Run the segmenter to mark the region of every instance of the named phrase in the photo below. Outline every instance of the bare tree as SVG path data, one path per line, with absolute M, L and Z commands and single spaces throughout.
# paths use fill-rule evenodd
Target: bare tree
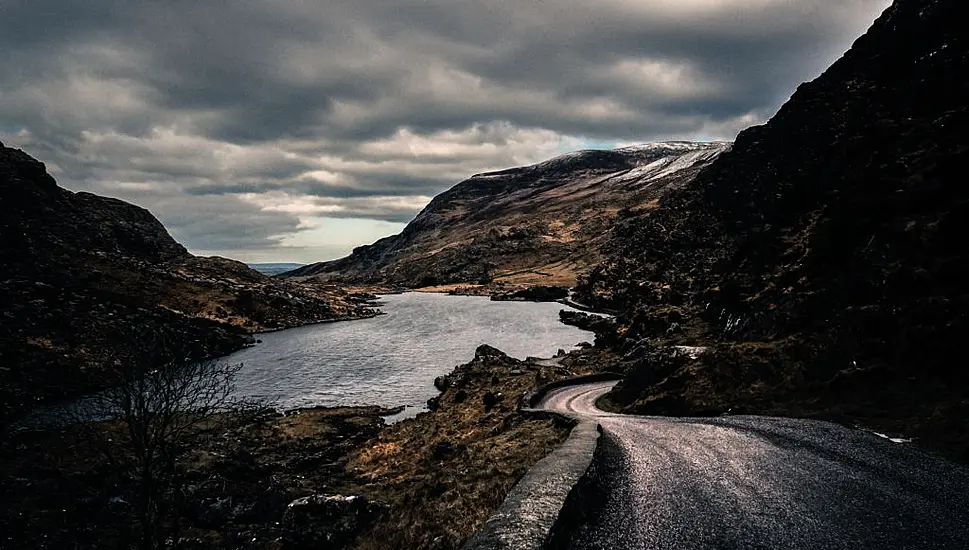
M 169 535 L 177 536 L 179 512 L 176 505 L 182 487 L 176 461 L 206 438 L 244 422 L 258 408 L 255 404 L 234 398 L 234 377 L 242 366 L 212 360 L 177 364 L 171 363 L 147 371 L 134 368 L 119 368 L 113 378 L 111 387 L 85 400 L 69 414 L 76 420 L 85 420 L 81 425 L 103 452 L 112 465 L 132 480 L 137 489 L 132 502 L 139 525 L 138 546 L 145 550 L 160 548 Z

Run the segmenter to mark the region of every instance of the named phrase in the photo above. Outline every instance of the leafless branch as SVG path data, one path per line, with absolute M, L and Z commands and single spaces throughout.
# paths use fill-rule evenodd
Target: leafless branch
M 120 365 L 111 373 L 112 387 L 78 403 L 68 415 L 79 422 L 78 426 L 102 452 L 112 466 L 136 481 L 139 494 L 134 498 L 141 527 L 140 548 L 150 550 L 160 547 L 164 540 L 163 518 L 172 510 L 171 496 L 181 488 L 176 462 L 187 452 L 215 433 L 223 432 L 250 416 L 257 404 L 234 398 L 234 377 L 243 366 L 216 361 L 173 363 L 142 369 L 135 365 Z

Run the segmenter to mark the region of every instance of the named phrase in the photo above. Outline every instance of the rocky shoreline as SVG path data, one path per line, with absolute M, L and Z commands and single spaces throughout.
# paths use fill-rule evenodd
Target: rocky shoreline
M 560 419 L 527 417 L 517 411 L 521 397 L 542 384 L 590 371 L 591 366 L 604 362 L 597 349 L 575 352 L 556 361 L 516 360 L 489 346 L 480 346 L 472 360 L 436 382 L 442 393 L 433 400 L 433 410 L 389 426 L 382 419 L 396 411 L 374 407 L 301 409 L 284 413 L 268 412 L 245 424 L 212 438 L 181 462 L 187 489 L 179 515 L 181 548 L 350 548 L 364 550 L 381 548 L 458 549 L 500 505 L 505 495 L 527 470 L 566 438 L 571 426 Z M 0 444 L 4 498 L 0 508 L 0 521 L 11 527 L 0 544 L 11 549 L 69 545 L 76 548 L 100 548 L 125 537 L 119 526 L 131 511 L 120 501 L 131 483 L 114 476 L 95 448 L 72 429 L 10 433 Z M 83 506 L 63 507 L 64 502 L 82 502 Z

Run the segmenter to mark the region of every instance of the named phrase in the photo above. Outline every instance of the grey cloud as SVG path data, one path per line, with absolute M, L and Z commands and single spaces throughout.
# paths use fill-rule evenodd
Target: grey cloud
M 621 4 L 562 3 L 563 8 L 541 10 L 511 3 L 440 2 L 328 2 L 317 7 L 253 2 L 224 5 L 165 2 L 131 4 L 118 15 L 95 9 L 102 19 L 63 12 L 55 21 L 77 18 L 72 30 L 64 29 L 63 47 L 75 40 L 115 45 L 119 51 L 138 52 L 142 67 L 105 68 L 106 75 L 130 78 L 148 86 L 159 110 L 198 112 L 198 129 L 211 137 L 244 143 L 288 137 L 339 136 L 366 138 L 384 135 L 404 123 L 418 128 L 462 127 L 485 120 L 508 120 L 567 133 L 593 133 L 628 139 L 658 136 L 660 132 L 679 130 L 678 125 L 654 125 L 649 114 L 681 103 L 677 98 L 652 98 L 635 90 L 617 90 L 599 76 L 600 69 L 620 60 L 641 58 L 692 64 L 698 73 L 716 78 L 723 92 L 707 98 L 710 118 L 723 118 L 760 107 L 773 107 L 800 79 L 810 78 L 832 42 L 841 50 L 882 2 L 877 0 L 846 2 L 767 2 L 762 9 L 720 13 L 704 18 L 704 11 L 661 17 Z M 420 85 L 427 83 L 427 72 L 437 66 L 452 68 L 479 78 L 498 89 L 524 94 L 549 93 L 556 102 L 541 110 L 523 101 L 463 101 L 437 109 Z M 608 96 L 645 114 L 611 122 L 576 116 L 562 106 Z M 364 102 L 381 117 L 364 117 L 356 124 L 332 119 L 335 101 Z M 50 51 L 51 42 L 30 51 Z M 409 87 L 416 97 L 400 97 Z M 392 113 L 379 108 L 384 99 Z M 688 102 L 687 111 L 703 106 Z M 56 46 L 57 37 L 44 33 Z M 52 1 L 48 13 L 58 13 Z
M 889 0 L 818 0 L 636 1 L 486 2 L 467 0 L 327 0 L 323 2 L 238 2 L 66 0 L 13 0 L 0 4 L 0 45 L 5 57 L 0 73 L 0 140 L 23 147 L 59 169 L 57 176 L 66 186 L 146 200 L 190 247 L 208 250 L 246 246 L 271 251 L 275 236 L 297 232 L 299 215 L 260 210 L 250 195 L 280 193 L 341 207 L 329 215 L 405 221 L 418 210 L 408 197 L 429 197 L 472 173 L 540 160 L 584 139 L 639 141 L 676 138 L 730 138 L 747 124 L 764 121 L 802 81 L 813 77 L 851 44 Z
M 194 196 L 221 195 L 256 194 L 282 190 L 292 193 L 315 197 L 346 198 L 387 197 L 406 195 L 433 195 L 440 191 L 442 187 L 454 183 L 453 179 L 434 179 L 401 175 L 386 174 L 384 175 L 368 176 L 365 183 L 354 182 L 354 184 L 341 186 L 303 180 L 285 183 L 258 181 L 247 183 L 205 184 L 187 188 L 184 193 Z
M 298 231 L 299 221 L 296 216 L 282 212 L 266 211 L 233 197 L 194 197 L 187 202 L 181 197 L 161 198 L 145 197 L 140 203 L 146 205 L 150 211 L 164 221 L 172 236 L 181 242 L 192 243 L 193 248 L 202 250 L 236 252 L 253 248 L 270 248 L 278 245 L 282 235 Z M 137 198 L 138 194 L 128 194 L 128 198 Z

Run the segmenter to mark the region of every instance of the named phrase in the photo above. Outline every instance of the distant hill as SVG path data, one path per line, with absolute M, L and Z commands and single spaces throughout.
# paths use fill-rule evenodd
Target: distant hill
M 466 283 L 542 284 L 571 286 L 579 275 L 600 259 L 599 250 L 604 238 L 622 212 L 654 209 L 657 200 L 670 190 L 689 183 L 697 173 L 730 147 L 729 143 L 665 142 L 605 151 L 587 150 L 568 154 L 534 165 L 475 175 L 435 197 L 401 233 L 355 249 L 351 255 L 343 259 L 313 264 L 288 272 L 288 276 L 347 282 L 387 284 L 414 287 Z
M 267 276 L 272 276 L 297 269 L 304 266 L 306 264 L 294 263 L 251 263 L 247 266 Z
M 42 164 L 22 151 L 0 145 L 0 399 L 0 423 L 38 399 L 56 398 L 98 387 L 105 370 L 127 362 L 152 363 L 220 355 L 246 345 L 253 331 L 283 328 L 316 321 L 370 314 L 370 310 L 339 289 L 271 279 L 238 262 L 222 258 L 199 258 L 188 253 L 147 210 L 125 202 L 88 193 L 73 193 L 58 186 Z

